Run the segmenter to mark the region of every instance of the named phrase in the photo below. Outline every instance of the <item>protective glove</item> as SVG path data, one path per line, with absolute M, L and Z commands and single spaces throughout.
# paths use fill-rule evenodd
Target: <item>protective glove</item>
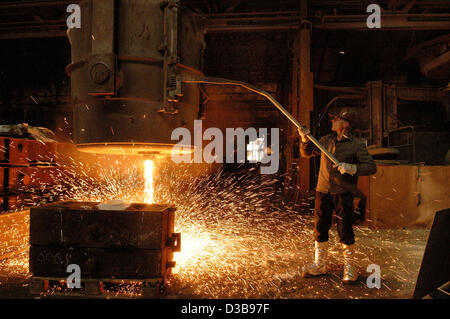
M 356 174 L 357 170 L 357 166 L 354 164 L 345 163 L 341 162 L 342 163 L 336 164 L 333 167 L 338 169 L 341 174 L 343 174 L 347 173 L 351 175 L 352 175 Z
M 303 143 L 307 142 L 308 140 L 306 136 L 306 135 L 310 134 L 310 130 L 308 128 L 304 127 L 300 128 L 298 128 L 298 132 L 301 137 Z

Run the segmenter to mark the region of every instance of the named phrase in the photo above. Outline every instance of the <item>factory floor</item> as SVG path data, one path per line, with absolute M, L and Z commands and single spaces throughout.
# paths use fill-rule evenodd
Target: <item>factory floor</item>
M 180 269 L 176 268 L 166 284 L 166 291 L 162 298 L 286 298 L 290 299 L 307 298 L 369 299 L 374 298 L 411 298 L 413 293 L 430 229 L 384 229 L 376 230 L 361 226 L 354 226 L 357 243 L 357 263 L 361 276 L 356 284 L 346 285 L 341 283 L 342 267 L 341 249 L 338 240 L 335 225 L 330 231 L 330 272 L 328 276 L 305 279 L 300 276 L 301 265 L 312 260 L 313 256 L 312 227 L 312 215 L 303 215 L 293 227 L 303 226 L 302 232 L 287 241 L 292 243 L 291 249 L 285 244 L 279 249 L 274 246 L 261 244 L 262 247 L 246 248 L 241 251 L 236 251 L 234 255 L 224 252 L 224 259 L 219 255 L 217 259 L 210 260 L 212 255 L 191 255 L 189 262 L 181 261 Z M 4 246 L 0 252 L 0 298 L 67 298 L 71 296 L 56 296 L 51 293 L 37 297 L 31 295 L 28 291 L 31 274 L 28 271 L 28 259 L 27 232 L 16 232 L 15 243 L 20 243 L 18 247 Z M 140 298 L 139 289 L 128 286 L 109 291 L 105 298 Z M 380 265 L 381 274 L 381 288 L 370 288 L 365 284 L 370 273 L 365 271 L 370 264 Z M 241 253 L 242 265 L 238 264 Z M 235 240 L 233 235 L 229 234 L 231 240 Z M 274 234 L 279 237 L 284 234 Z M 21 228 L 16 224 L 12 226 Z

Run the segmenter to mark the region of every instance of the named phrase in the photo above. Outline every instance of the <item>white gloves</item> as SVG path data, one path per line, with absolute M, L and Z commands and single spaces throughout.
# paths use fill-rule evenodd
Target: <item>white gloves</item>
M 351 175 L 352 175 L 356 174 L 357 170 L 357 166 L 354 164 L 344 163 L 340 163 L 333 166 L 333 167 L 338 169 L 341 174 L 343 174 L 347 173 Z
M 298 132 L 301 137 L 302 141 L 303 142 L 307 142 L 307 140 L 306 135 L 310 134 L 310 130 L 308 128 L 304 127 L 302 128 L 298 128 Z

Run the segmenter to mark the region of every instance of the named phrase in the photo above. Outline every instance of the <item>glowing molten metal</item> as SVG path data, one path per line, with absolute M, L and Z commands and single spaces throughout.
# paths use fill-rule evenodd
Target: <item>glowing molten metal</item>
M 154 177 L 154 161 L 150 160 L 145 160 L 144 163 L 144 167 L 145 187 L 145 197 L 144 202 L 148 204 L 153 204 L 154 202 L 154 187 L 153 183 Z

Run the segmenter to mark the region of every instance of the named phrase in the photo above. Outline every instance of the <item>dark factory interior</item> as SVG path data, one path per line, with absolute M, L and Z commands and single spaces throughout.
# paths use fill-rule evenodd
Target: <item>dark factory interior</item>
M 448 299 L 450 286 L 449 234 L 450 218 L 450 1 L 418 0 L 9 0 L 0 2 L 0 299 L 129 298 L 191 299 Z

